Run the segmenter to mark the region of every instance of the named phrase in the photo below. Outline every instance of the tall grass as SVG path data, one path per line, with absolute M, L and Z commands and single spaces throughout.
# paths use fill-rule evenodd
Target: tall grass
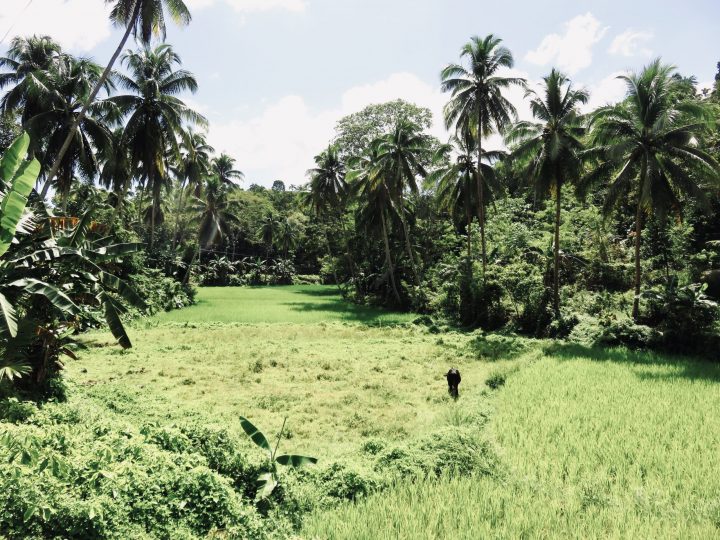
M 720 533 L 720 465 L 716 456 L 720 443 L 720 367 L 625 352 L 568 348 L 546 351 L 542 359 L 523 366 L 496 392 L 494 413 L 489 424 L 509 473 L 500 480 L 492 478 L 460 478 L 401 486 L 357 504 L 313 516 L 306 524 L 305 535 L 311 538 L 363 539 L 402 538 L 717 538 Z

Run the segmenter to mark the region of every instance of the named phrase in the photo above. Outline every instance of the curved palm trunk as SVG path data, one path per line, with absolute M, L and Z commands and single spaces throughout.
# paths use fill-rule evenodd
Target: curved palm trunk
M 485 215 L 484 192 L 484 180 L 482 174 L 481 164 L 482 150 L 482 114 L 478 111 L 477 157 L 476 185 L 478 200 L 478 207 L 477 211 L 480 228 L 481 240 L 481 249 L 483 276 L 483 281 L 485 278 L 487 262 L 486 250 L 485 227 Z
M 180 191 L 178 205 L 178 215 L 176 218 L 175 229 L 173 234 L 173 238 L 172 251 L 174 253 L 178 244 L 179 240 L 181 215 L 184 209 L 183 206 L 183 198 L 185 182 L 180 186 Z
M 637 322 L 639 317 L 639 299 L 641 284 L 641 264 L 640 253 L 642 224 L 642 212 L 640 200 L 640 196 L 638 196 L 638 201 L 636 213 L 635 232 L 635 243 L 634 250 L 635 266 L 634 289 L 634 297 L 632 315 L 633 319 Z
M 561 207 L 561 180 L 556 180 L 557 184 L 556 197 L 554 241 L 553 252 L 554 264 L 553 287 L 553 304 L 555 316 L 557 319 L 560 315 L 560 304 L 559 281 L 559 255 L 560 233 Z
M 57 172 L 61 162 L 71 143 L 74 134 L 80 123 L 85 117 L 88 109 L 95 99 L 100 90 L 107 80 L 111 72 L 113 66 L 120 54 L 128 39 L 130 34 L 136 23 L 140 12 L 141 5 L 141 1 L 137 0 L 135 4 L 134 10 L 125 32 L 122 38 L 100 78 L 85 102 L 80 112 L 76 117 L 46 178 L 46 183 L 51 183 Z
M 400 296 L 396 285 L 394 271 L 390 250 L 387 228 L 386 221 L 387 221 L 387 217 L 385 209 L 383 209 L 381 217 L 383 237 L 386 259 L 390 276 L 390 279 L 393 292 L 398 304 L 402 303 L 401 302 Z

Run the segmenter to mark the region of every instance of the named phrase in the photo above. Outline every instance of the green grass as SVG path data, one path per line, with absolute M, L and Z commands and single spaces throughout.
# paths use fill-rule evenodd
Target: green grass
M 295 285 L 297 286 L 200 288 L 197 298 L 197 304 L 187 309 L 171 311 L 159 315 L 155 318 L 161 322 L 261 323 L 287 323 L 310 324 L 329 321 L 345 321 L 379 325 L 404 323 L 414 319 L 416 315 L 405 313 L 393 313 L 382 309 L 352 304 L 344 301 L 335 287 L 316 285 Z
M 502 479 L 462 478 L 404 486 L 342 509 L 315 515 L 306 525 L 305 532 L 308 537 L 343 539 L 422 538 L 712 538 L 720 535 L 720 465 L 716 456 L 720 443 L 720 367 L 677 360 L 659 360 L 651 356 L 620 351 L 596 351 L 574 346 L 547 349 L 536 361 L 528 356 L 522 366 L 494 396 L 494 413 L 490 426 L 508 472 Z
M 489 416 L 488 432 L 502 463 L 499 475 L 404 483 L 358 502 L 312 511 L 301 532 L 302 538 L 379 539 L 563 537 L 586 538 L 711 538 L 720 535 L 720 466 L 716 455 L 720 444 L 720 366 L 679 359 L 507 338 L 485 341 L 465 333 L 432 334 L 419 325 L 391 325 L 414 317 L 345 305 L 331 287 L 278 287 L 272 288 L 201 289 L 199 306 L 162 315 L 135 325 L 132 336 L 135 347 L 127 352 L 110 346 L 109 334 L 89 334 L 90 351 L 68 367 L 72 401 L 136 427 L 153 421 L 166 426 L 195 420 L 223 426 L 240 435 L 237 415 L 247 416 L 268 434 L 276 433 L 285 416 L 289 417 L 284 450 L 318 456 L 321 467 L 337 460 L 365 469 L 372 464 L 360 449 L 369 439 L 384 439 L 389 444 L 401 444 L 443 427 L 470 426 Z M 443 374 L 452 365 L 462 371 L 461 397 L 456 403 L 448 398 Z M 506 383 L 491 391 L 485 382 L 491 376 Z

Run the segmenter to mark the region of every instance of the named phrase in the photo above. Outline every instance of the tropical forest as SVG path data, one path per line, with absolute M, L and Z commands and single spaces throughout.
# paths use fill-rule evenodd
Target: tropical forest
M 710 1 L 663 10 L 648 1 L 580 15 L 558 0 L 519 8 L 430 1 L 426 5 L 288 0 L 12 0 L 0 13 L 0 115 L 0 539 L 290 539 L 717 538 L 720 533 L 720 58 L 711 46 L 720 9 Z

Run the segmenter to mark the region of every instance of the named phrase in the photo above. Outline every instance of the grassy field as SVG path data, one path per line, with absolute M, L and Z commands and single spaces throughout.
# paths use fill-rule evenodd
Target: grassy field
M 716 457 L 720 442 L 720 367 L 681 361 L 662 361 L 621 351 L 600 352 L 570 346 L 547 349 L 541 357 L 524 363 L 495 396 L 490 426 L 508 473 L 501 479 L 463 478 L 401 486 L 395 490 L 334 511 L 312 517 L 304 530 L 310 538 L 395 538 L 717 538 L 720 533 L 720 466 Z
M 237 415 L 247 416 L 268 433 L 275 433 L 286 415 L 290 430 L 282 448 L 320 457 L 320 465 L 339 460 L 372 467 L 360 449 L 371 439 L 398 445 L 442 428 L 463 428 L 487 421 L 485 428 L 501 463 L 493 476 L 457 476 L 443 480 L 402 483 L 379 494 L 309 514 L 300 535 L 306 538 L 566 538 L 711 538 L 720 535 L 720 468 L 716 456 L 720 443 L 720 367 L 621 351 L 598 351 L 576 346 L 510 339 L 495 341 L 455 332 L 435 334 L 416 324 L 394 325 L 415 317 L 344 305 L 333 289 L 320 287 L 285 287 L 258 289 L 201 289 L 199 306 L 165 314 L 135 325 L 132 334 L 134 348 L 125 352 L 109 346 L 109 335 L 97 333 L 88 336 L 90 351 L 67 367 L 75 399 L 135 425 L 150 422 L 168 425 L 198 418 L 240 432 Z M 448 398 L 443 374 L 452 365 L 462 371 L 461 398 L 456 403 Z M 484 382 L 493 374 L 507 382 L 493 391 Z
M 477 393 L 493 366 L 476 362 L 474 352 L 465 346 L 467 337 L 458 333 L 439 337 L 412 325 L 393 326 L 416 317 L 345 304 L 334 288 L 313 286 L 292 287 L 200 289 L 198 306 L 167 313 L 137 324 L 132 333 L 134 348 L 125 351 L 109 346 L 109 334 L 91 334 L 87 342 L 93 352 L 68 368 L 73 381 L 83 389 L 83 394 L 103 404 L 112 395 L 114 412 L 149 421 L 173 422 L 202 414 L 219 425 L 235 426 L 239 433 L 238 415 L 245 415 L 270 432 L 280 426 L 287 415 L 291 438 L 286 443 L 285 450 L 310 452 L 320 456 L 336 457 L 355 453 L 364 439 L 378 436 L 393 442 L 428 429 L 449 411 L 444 373 L 451 364 L 461 369 L 471 391 Z
M 374 325 L 393 324 L 408 322 L 414 319 L 415 315 L 404 313 L 393 313 L 381 309 L 351 304 L 343 301 L 335 287 L 316 285 L 298 285 L 294 286 L 260 287 L 234 287 L 200 288 L 196 305 L 186 309 L 172 311 L 160 314 L 155 319 L 161 322 L 224 323 L 289 323 L 308 324 L 335 321 L 357 322 Z

